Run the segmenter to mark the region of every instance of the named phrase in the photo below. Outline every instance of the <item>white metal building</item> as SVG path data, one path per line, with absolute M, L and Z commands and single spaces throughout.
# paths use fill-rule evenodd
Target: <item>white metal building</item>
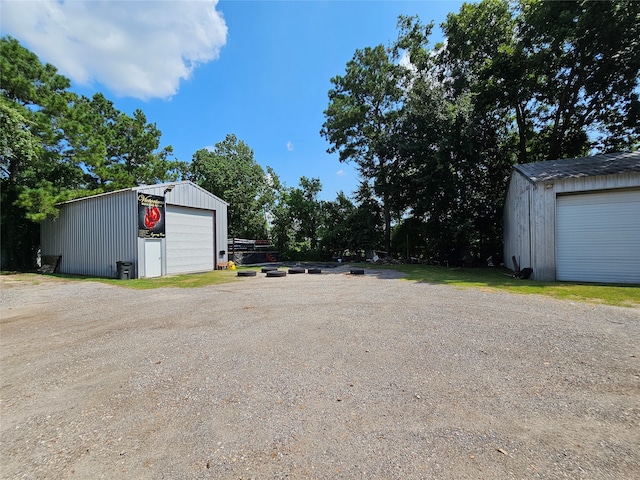
M 640 283 L 640 152 L 605 154 L 595 156 L 524 164 L 514 167 L 510 180 L 504 208 L 504 263 L 510 267 L 513 255 L 521 268 L 529 267 L 533 269 L 532 279 L 544 281 L 577 281 L 611 283 Z
M 189 181 L 136 187 L 61 203 L 58 218 L 44 221 L 41 226 L 41 248 L 43 256 L 60 256 L 59 271 L 63 273 L 116 278 L 120 261 L 133 267 L 129 278 L 154 277 L 172 274 L 187 273 L 212 270 L 222 263 L 226 264 L 227 224 L 227 203 L 219 198 Z

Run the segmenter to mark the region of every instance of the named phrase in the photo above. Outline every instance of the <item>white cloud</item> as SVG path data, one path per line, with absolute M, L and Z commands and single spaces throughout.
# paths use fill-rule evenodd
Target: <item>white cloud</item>
M 341 176 L 343 176 L 345 174 L 344 170 L 341 169 L 337 171 L 336 174 L 336 175 Z
M 150 1 L 140 0 L 106 1 L 76 1 L 40 0 L 28 1 L 2 0 L 1 29 L 3 34 L 13 36 L 40 57 L 41 61 L 55 65 L 62 74 L 85 86 L 97 81 L 118 96 L 129 96 L 145 99 L 157 97 L 168 98 L 177 93 L 180 81 L 190 77 L 195 67 L 218 58 L 227 37 L 227 27 L 221 12 L 215 10 L 218 0 Z
M 286 145 L 286 147 L 288 151 L 292 151 L 294 150 L 294 146 L 292 142 L 290 141 L 288 141 Z

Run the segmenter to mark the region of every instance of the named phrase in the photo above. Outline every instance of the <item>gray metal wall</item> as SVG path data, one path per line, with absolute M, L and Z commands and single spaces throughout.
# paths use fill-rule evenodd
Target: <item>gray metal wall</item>
M 515 256 L 521 268 L 530 267 L 534 270 L 532 279 L 544 281 L 556 281 L 556 246 L 555 241 L 556 197 L 560 194 L 584 192 L 634 187 L 640 186 L 640 174 L 633 172 L 622 174 L 561 179 L 537 182 L 533 182 L 515 170 L 511 177 L 505 202 L 504 215 L 504 264 L 513 269 L 511 258 Z
M 530 191 L 536 186 L 525 179 L 521 174 L 513 172 L 511 176 L 505 201 L 503 220 L 504 220 L 504 247 L 503 252 L 504 256 L 503 261 L 506 267 L 513 269 L 512 256 L 515 256 L 518 263 L 524 267 L 531 266 L 531 261 L 530 236 L 529 223 Z
M 41 226 L 41 241 L 42 255 L 61 255 L 60 273 L 107 277 L 117 277 L 117 261 L 137 262 L 137 194 L 130 189 L 68 202 L 62 205 L 58 218 L 44 221 Z

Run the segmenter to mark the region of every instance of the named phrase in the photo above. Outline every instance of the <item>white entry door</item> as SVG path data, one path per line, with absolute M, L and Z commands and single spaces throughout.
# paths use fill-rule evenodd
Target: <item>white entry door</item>
M 145 259 L 144 263 L 145 267 L 145 277 L 149 278 L 152 277 L 160 277 L 162 274 L 162 258 L 161 239 L 145 239 Z

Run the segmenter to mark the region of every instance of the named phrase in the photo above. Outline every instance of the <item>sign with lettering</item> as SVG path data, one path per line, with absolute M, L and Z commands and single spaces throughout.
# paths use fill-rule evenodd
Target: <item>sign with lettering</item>
M 165 238 L 165 200 L 163 196 L 148 195 L 139 193 L 138 196 L 138 236 L 141 238 Z

